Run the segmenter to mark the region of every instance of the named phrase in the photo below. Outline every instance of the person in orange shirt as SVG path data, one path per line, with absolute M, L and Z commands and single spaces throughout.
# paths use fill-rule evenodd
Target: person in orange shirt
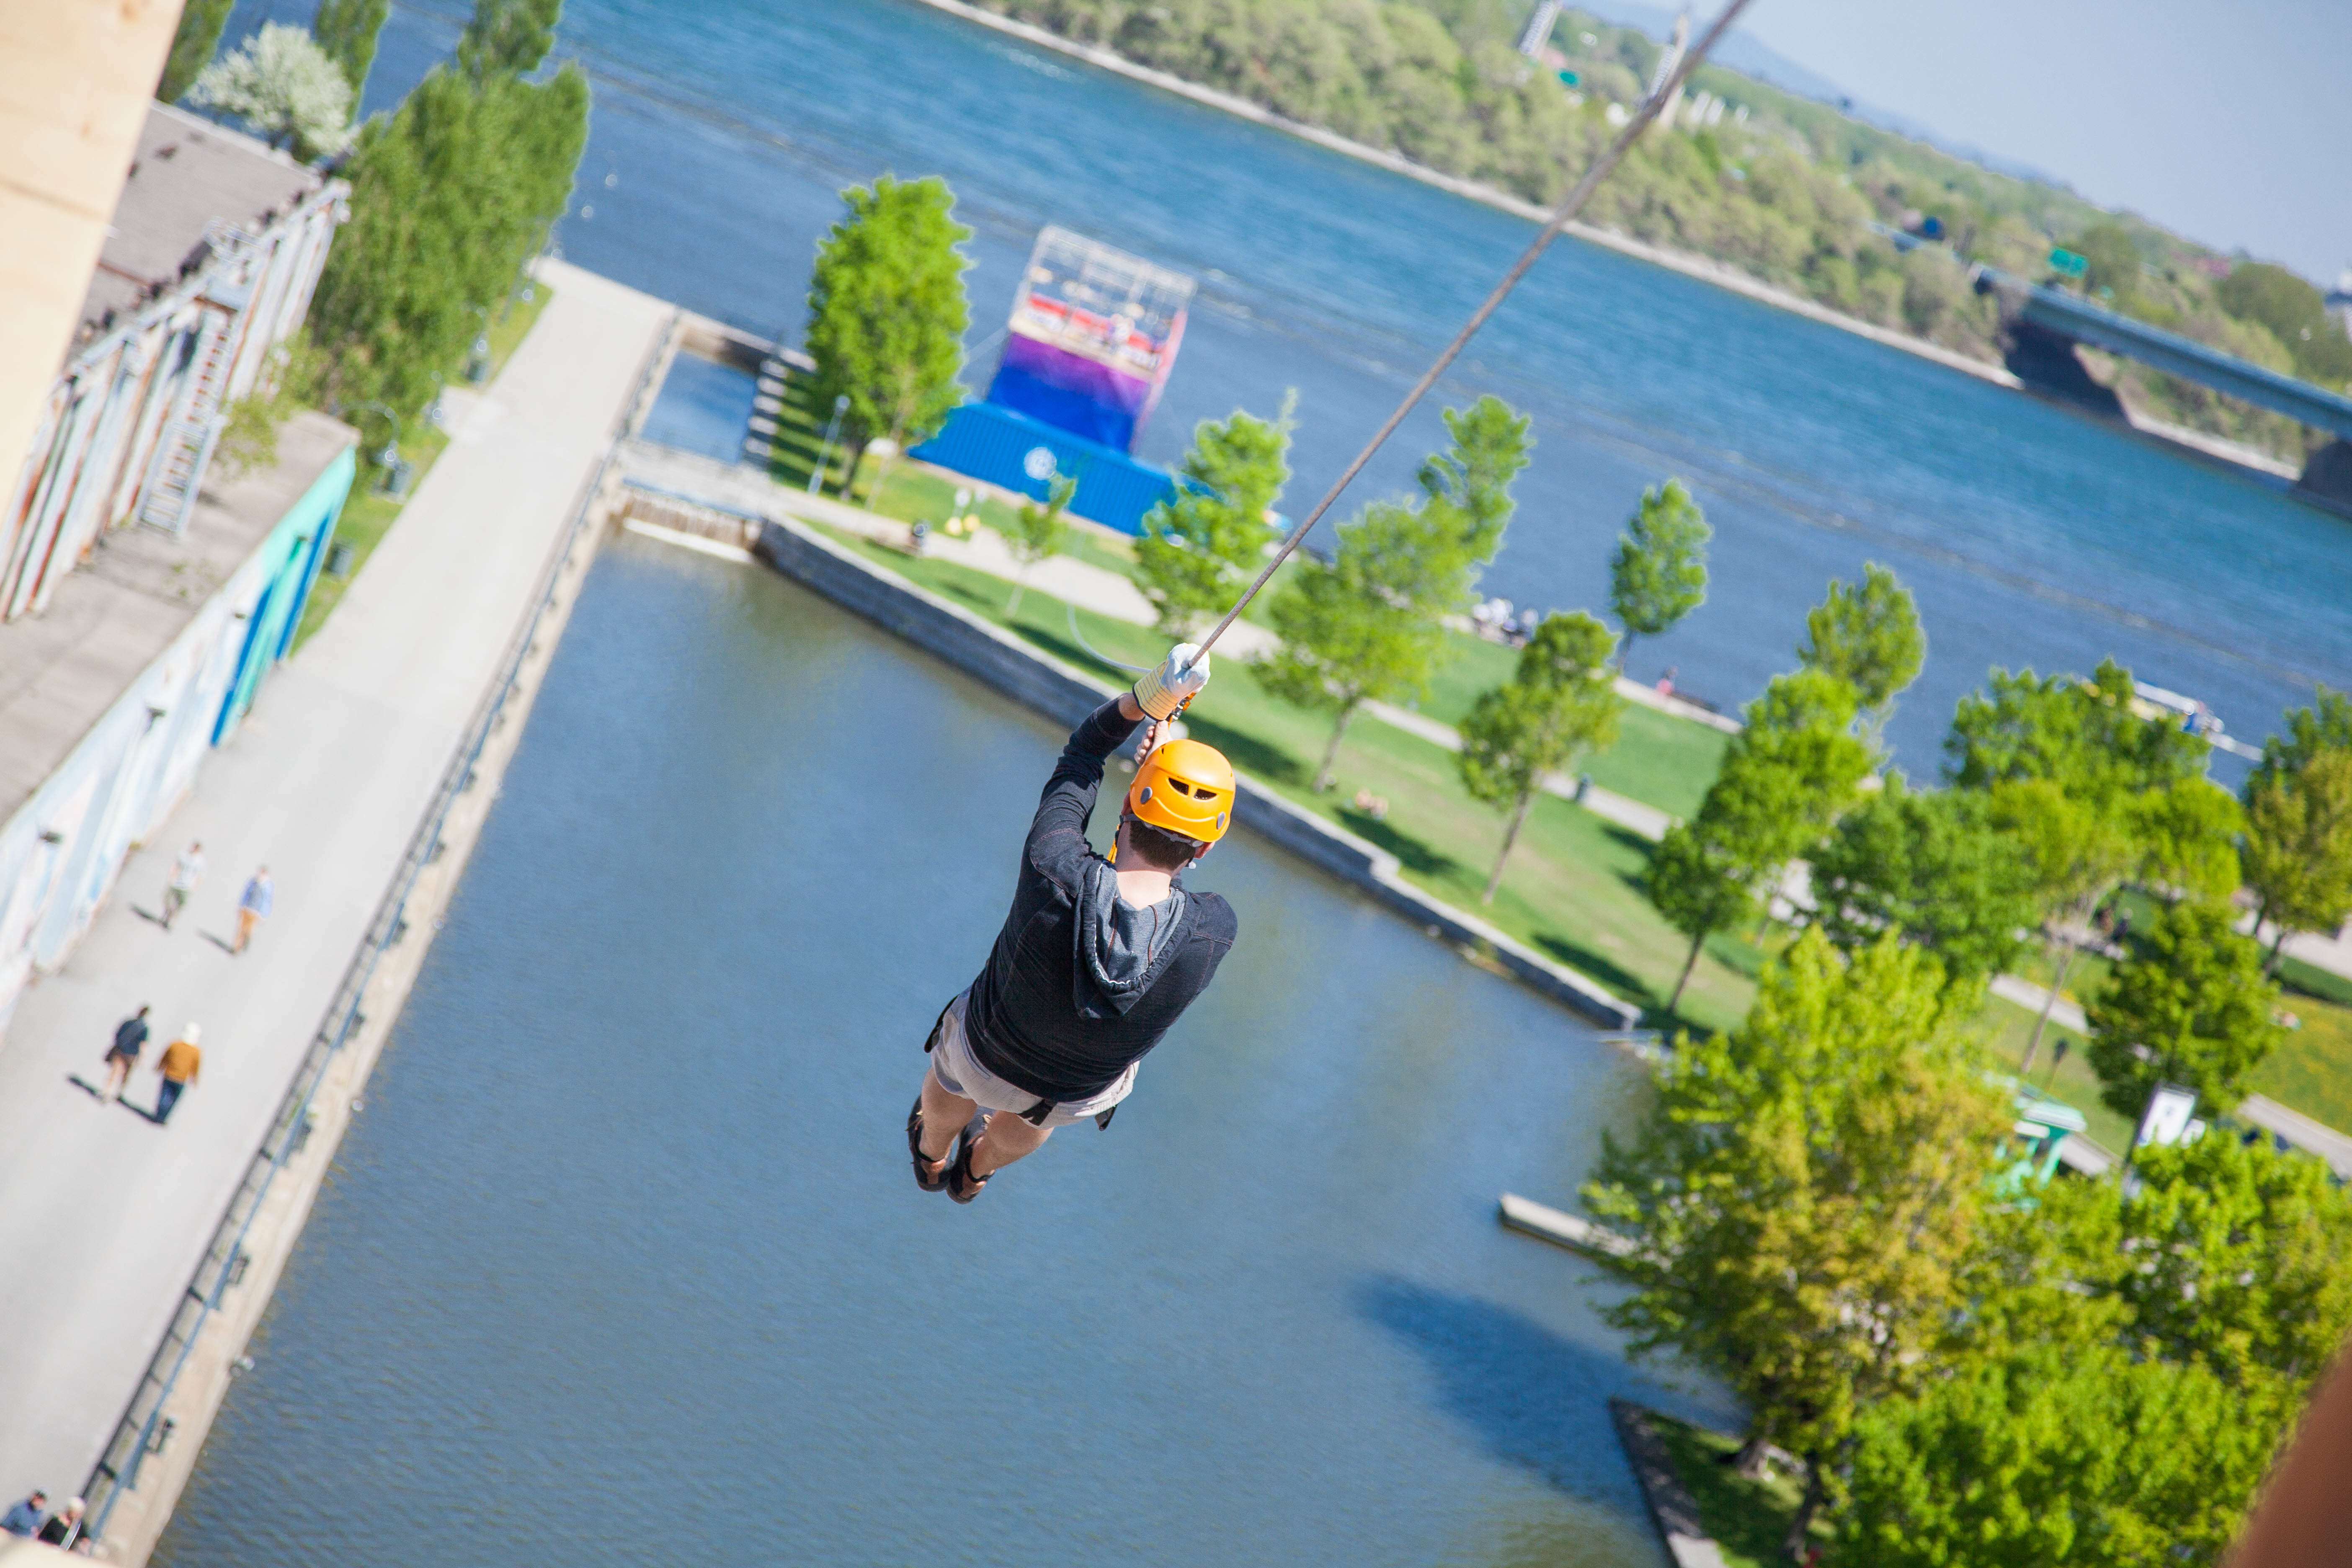
M 192 1021 L 163 1052 L 157 1067 L 163 1079 L 159 1087 L 153 1117 L 158 1125 L 166 1124 L 184 1090 L 198 1079 L 202 1058 L 199 1026 Z

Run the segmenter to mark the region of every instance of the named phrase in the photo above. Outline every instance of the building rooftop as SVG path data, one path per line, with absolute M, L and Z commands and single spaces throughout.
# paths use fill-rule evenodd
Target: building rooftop
M 205 257 L 206 228 L 216 222 L 255 232 L 296 203 L 321 187 L 325 177 L 255 139 L 166 105 L 152 102 L 81 314 L 80 341 L 86 341 L 110 324 L 114 315 L 137 306 L 157 285 L 168 285 Z
M 163 652 L 340 455 L 358 442 L 358 432 L 321 413 L 305 411 L 280 426 L 277 462 L 228 479 L 214 466 L 183 537 L 136 525 L 104 534 L 94 545 L 88 564 L 62 579 L 47 611 L 0 626 L 0 821 L 5 821 L 46 782 L 143 669 Z

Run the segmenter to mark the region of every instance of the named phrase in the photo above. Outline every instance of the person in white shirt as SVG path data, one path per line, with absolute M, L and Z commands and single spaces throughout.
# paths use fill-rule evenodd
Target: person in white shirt
M 177 858 L 169 877 L 164 893 L 161 923 L 166 932 L 201 879 L 205 867 L 205 857 L 201 841 L 194 841 Z

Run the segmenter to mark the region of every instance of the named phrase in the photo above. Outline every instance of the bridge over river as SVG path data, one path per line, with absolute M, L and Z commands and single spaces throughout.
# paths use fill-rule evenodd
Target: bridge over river
M 2063 393 L 2082 389 L 2051 382 L 2073 382 L 2063 364 L 2052 365 L 2058 354 L 2072 362 L 2071 345 L 2087 344 L 2287 416 L 2336 437 L 2310 459 L 2297 487 L 2298 492 L 2342 509 L 2352 508 L 2352 397 L 2234 356 L 2178 333 L 2128 317 L 2061 289 L 2037 285 L 1989 267 L 1979 269 L 1979 288 L 1998 294 L 2016 343 L 2011 368 L 2026 380 Z

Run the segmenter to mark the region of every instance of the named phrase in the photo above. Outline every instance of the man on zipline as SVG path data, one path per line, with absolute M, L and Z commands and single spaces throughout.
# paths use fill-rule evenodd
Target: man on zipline
M 979 976 L 942 1011 L 925 1047 L 930 1061 L 907 1128 L 917 1184 L 969 1204 L 995 1172 L 1035 1151 L 1056 1127 L 1090 1118 L 1103 1127 L 1132 1088 L 1139 1061 L 1210 982 L 1238 931 L 1233 910 L 1218 894 L 1185 889 L 1177 878 L 1223 837 L 1231 821 L 1235 779 L 1228 760 L 1205 743 L 1161 740 L 1168 723 L 1209 680 L 1209 659 L 1190 645 L 1180 645 L 1130 691 L 1097 709 L 1072 733 L 1047 784 L 1025 840 L 1012 910 Z M 1108 859 L 1093 852 L 1085 834 L 1108 758 L 1147 717 L 1152 722 Z M 968 1124 L 984 1111 L 984 1126 L 974 1137 Z

